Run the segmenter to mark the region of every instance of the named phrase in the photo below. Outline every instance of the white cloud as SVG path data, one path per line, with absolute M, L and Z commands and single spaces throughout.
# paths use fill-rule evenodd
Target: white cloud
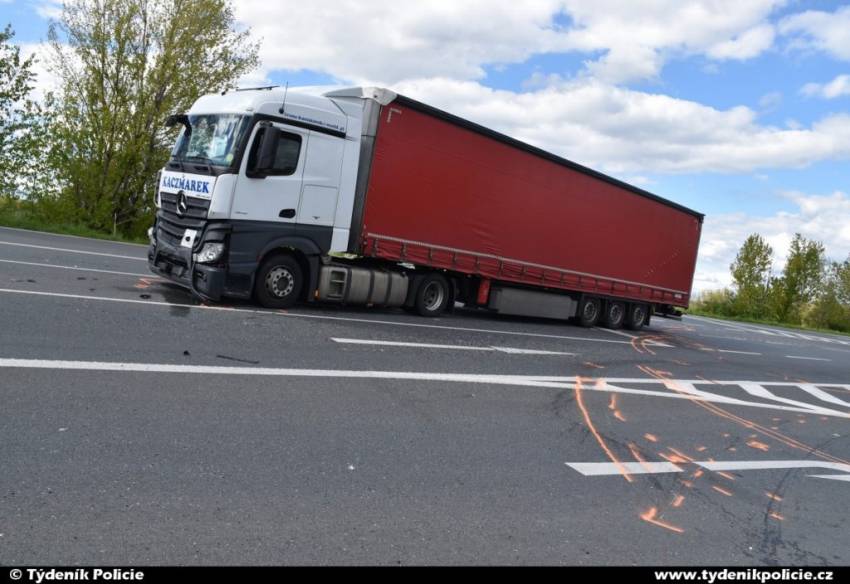
M 696 102 L 622 88 L 587 79 L 559 82 L 537 90 L 520 93 L 488 88 L 476 82 L 445 79 L 427 79 L 401 82 L 392 87 L 399 92 L 485 125 L 580 163 L 614 173 L 747 172 L 760 168 L 781 167 L 802 167 L 817 160 L 850 157 L 850 115 L 835 115 L 824 118 L 807 128 L 786 129 L 758 124 L 756 112 L 743 106 L 720 110 Z
M 850 195 L 837 191 L 829 195 L 812 195 L 796 192 L 783 194 L 797 206 L 795 212 L 781 212 L 765 217 L 755 217 L 742 213 L 709 216 L 705 219 L 695 282 L 695 292 L 731 285 L 729 266 L 748 235 L 759 232 L 774 249 L 774 274 L 780 274 L 785 262 L 789 245 L 795 233 L 799 232 L 805 237 L 822 242 L 825 246 L 827 258 L 843 261 L 850 253 L 850 224 L 847 220 L 850 215 Z
M 33 98 L 40 101 L 47 92 L 58 90 L 60 85 L 58 77 L 49 69 L 48 64 L 52 49 L 47 43 L 22 43 L 20 45 L 22 58 L 27 58 L 32 55 L 36 55 L 32 69 L 35 74 L 34 88 L 32 94 Z
M 36 3 L 35 6 L 36 13 L 43 18 L 48 19 L 59 19 L 62 14 L 63 4 L 62 0 L 43 0 Z
M 792 15 L 785 18 L 779 23 L 779 30 L 783 34 L 792 36 L 791 44 L 792 48 L 816 50 L 823 51 L 841 60 L 850 60 L 850 6 L 843 6 L 832 13 L 821 11 L 808 11 Z
M 850 75 L 843 74 L 837 76 L 831 81 L 825 84 L 811 83 L 806 84 L 801 90 L 804 95 L 813 96 L 829 99 L 850 95 Z
M 264 40 L 261 57 L 267 70 L 314 70 L 351 82 L 371 81 L 385 85 L 412 78 L 441 77 L 466 80 L 483 78 L 484 66 L 524 62 L 534 54 L 577 52 L 600 57 L 587 63 L 587 73 L 612 82 L 656 76 L 670 56 L 702 54 L 712 59 L 749 59 L 768 49 L 773 41 L 773 27 L 766 21 L 770 13 L 785 0 L 724 0 L 631 2 L 619 0 L 464 0 L 433 0 L 400 4 L 389 0 L 364 0 L 327 3 L 286 0 L 270 3 L 264 0 L 235 0 L 236 17 Z

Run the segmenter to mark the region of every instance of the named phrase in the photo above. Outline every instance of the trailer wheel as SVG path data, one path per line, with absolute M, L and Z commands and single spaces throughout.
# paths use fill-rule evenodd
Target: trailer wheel
M 449 303 L 451 296 L 450 285 L 446 278 L 436 272 L 425 276 L 420 281 L 416 293 L 413 307 L 418 315 L 429 317 L 436 317 L 443 313 L 446 309 Z
M 633 330 L 638 330 L 645 324 L 648 313 L 647 305 L 638 303 L 630 305 L 625 321 L 626 328 Z
M 599 299 L 591 296 L 584 296 L 580 301 L 577 313 L 577 320 L 580 325 L 584 327 L 594 327 L 600 318 L 601 308 L 601 303 Z
M 606 328 L 613 329 L 618 329 L 622 327 L 626 316 L 626 310 L 624 302 L 614 301 L 607 302 L 603 318 L 603 323 Z
M 304 281 L 302 270 L 298 263 L 292 256 L 283 254 L 275 254 L 265 260 L 256 274 L 255 283 L 255 295 L 259 303 L 265 308 L 288 308 L 293 306 L 300 296 Z

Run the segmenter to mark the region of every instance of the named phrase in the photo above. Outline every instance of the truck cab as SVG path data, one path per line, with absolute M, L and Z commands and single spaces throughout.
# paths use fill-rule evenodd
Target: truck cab
M 354 93 L 333 98 L 272 87 L 202 96 L 185 115 L 171 116 L 169 123 L 183 126 L 166 167 L 160 171 L 156 196 L 156 221 L 150 232 L 149 264 L 152 271 L 192 290 L 197 296 L 214 301 L 223 297 L 250 298 L 254 292 L 265 306 L 287 307 L 316 287 L 321 259 L 332 252 L 348 252 L 365 110 L 371 102 Z M 270 273 L 259 270 L 270 255 L 286 253 L 290 260 Z M 267 286 L 257 286 L 257 277 L 268 278 Z

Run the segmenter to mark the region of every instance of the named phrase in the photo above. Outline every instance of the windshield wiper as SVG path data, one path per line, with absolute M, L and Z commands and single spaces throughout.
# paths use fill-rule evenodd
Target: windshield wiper
M 210 172 L 212 171 L 212 167 L 216 165 L 210 158 L 202 156 L 188 156 L 183 158 L 185 162 L 196 160 L 200 161 L 205 164 Z

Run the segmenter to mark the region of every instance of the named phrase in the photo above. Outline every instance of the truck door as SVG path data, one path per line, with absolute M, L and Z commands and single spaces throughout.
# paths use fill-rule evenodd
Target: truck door
M 300 203 L 307 147 L 310 132 L 283 125 L 273 124 L 282 131 L 277 143 L 274 171 L 262 177 L 252 177 L 250 170 L 255 162 L 260 141 L 267 125 L 257 124 L 253 130 L 247 153 L 243 158 L 234 194 L 232 219 L 294 224 L 299 222 L 298 212 Z
M 303 178 L 303 188 L 298 217 L 299 229 L 303 230 L 332 229 L 335 218 L 345 143 L 345 139 L 320 132 L 310 131 Z

